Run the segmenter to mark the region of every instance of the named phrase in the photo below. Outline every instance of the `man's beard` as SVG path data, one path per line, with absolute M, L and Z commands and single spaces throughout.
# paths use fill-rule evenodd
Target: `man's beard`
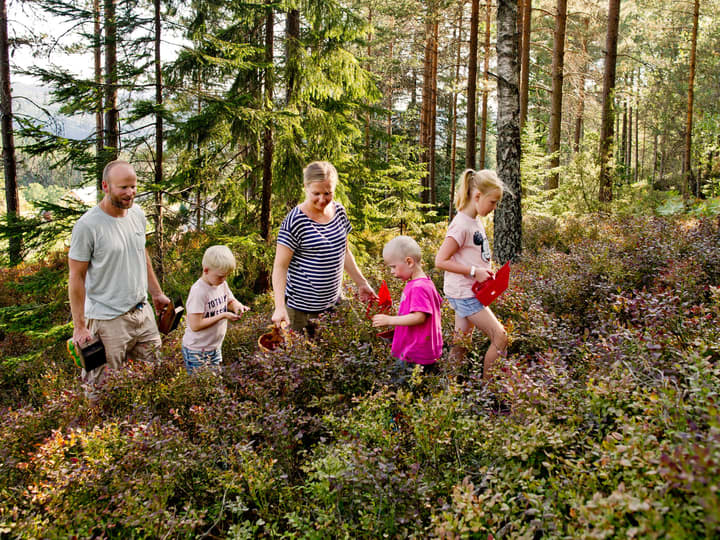
M 112 206 L 119 209 L 129 209 L 132 205 L 134 200 L 132 197 L 129 201 L 125 201 L 125 200 L 118 197 L 111 196 L 110 199 Z

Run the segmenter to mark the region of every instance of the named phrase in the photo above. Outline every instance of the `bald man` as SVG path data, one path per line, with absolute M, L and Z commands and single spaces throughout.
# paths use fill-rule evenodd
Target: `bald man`
M 171 302 L 163 293 L 153 269 L 145 245 L 146 219 L 143 210 L 133 202 L 137 192 L 137 176 L 131 164 L 117 159 L 107 164 L 103 172 L 102 186 L 105 197 L 78 220 L 73 229 L 69 254 L 69 296 L 74 327 L 73 341 L 81 347 L 95 336 L 100 336 L 105 347 L 107 363 L 88 372 L 82 371 L 82 379 L 93 388 L 104 379 L 105 369 L 118 369 L 124 366 L 128 358 L 147 361 L 157 360 L 161 341 L 152 308 L 148 302 L 148 289 L 158 312 Z

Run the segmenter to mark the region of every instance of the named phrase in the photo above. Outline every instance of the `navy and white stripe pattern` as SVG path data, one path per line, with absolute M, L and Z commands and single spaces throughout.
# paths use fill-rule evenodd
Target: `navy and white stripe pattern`
M 307 312 L 319 312 L 329 308 L 336 304 L 340 297 L 347 238 L 352 228 L 344 208 L 340 203 L 333 201 L 335 205 L 335 216 L 326 224 L 321 224 L 312 220 L 297 207 L 288 214 L 280 227 L 277 241 L 294 252 L 288 268 L 287 283 L 285 293 L 287 305 L 294 309 Z

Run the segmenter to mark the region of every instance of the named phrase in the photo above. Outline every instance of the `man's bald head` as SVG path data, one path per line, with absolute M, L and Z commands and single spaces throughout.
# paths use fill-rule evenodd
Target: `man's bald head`
M 111 184 L 111 179 L 118 178 L 125 178 L 129 176 L 136 176 L 133 166 L 129 163 L 123 160 L 115 160 L 108 163 L 103 170 L 102 180 L 107 184 Z

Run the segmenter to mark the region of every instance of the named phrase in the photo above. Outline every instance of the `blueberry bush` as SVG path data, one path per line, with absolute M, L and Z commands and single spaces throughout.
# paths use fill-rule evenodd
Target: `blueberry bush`
M 414 373 L 407 386 L 393 387 L 390 345 L 379 339 L 350 288 L 337 312 L 322 318 L 316 341 L 293 335 L 272 353 L 258 350 L 257 338 L 268 329 L 271 300 L 268 294 L 255 298 L 252 311 L 230 327 L 223 348 L 223 370 L 186 374 L 179 349 L 182 329 L 165 338 L 160 363 L 133 362 L 108 377 L 97 400 L 89 402 L 63 344 L 71 332 L 64 252 L 42 262 L 0 273 L 0 538 L 383 538 L 604 538 L 617 537 L 666 538 L 715 537 L 720 534 L 720 234 L 712 219 L 633 217 L 563 220 L 530 216 L 523 260 L 513 267 L 511 288 L 492 306 L 509 333 L 509 349 L 489 384 L 481 382 L 481 361 L 488 344 L 484 336 L 474 335 L 464 362 L 450 362 L 453 311 L 443 307 L 444 350 L 438 374 Z M 376 285 L 386 278 L 396 302 L 403 285 L 389 275 L 377 256 L 382 245 L 367 245 L 366 273 Z M 429 226 L 423 239 L 427 266 L 442 237 L 441 227 Z M 429 272 L 440 288 L 442 274 Z M 177 279 L 188 287 L 192 278 Z

